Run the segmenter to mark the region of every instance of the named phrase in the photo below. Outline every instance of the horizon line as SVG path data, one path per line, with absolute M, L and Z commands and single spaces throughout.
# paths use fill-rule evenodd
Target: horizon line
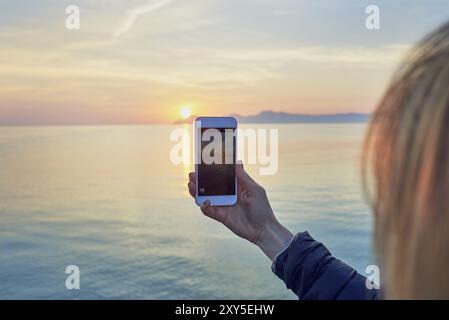
M 188 123 L 201 115 L 192 115 L 189 119 L 183 119 L 179 118 L 172 121 L 147 121 L 149 122 L 141 121 L 114 121 L 110 122 L 106 121 L 92 122 L 86 121 L 64 122 L 66 121 L 58 122 L 40 122 L 16 121 L 9 123 L 2 123 L 0 120 L 0 127 L 16 127 L 61 126 L 136 126 L 159 125 L 180 125 Z M 280 114 L 284 114 L 292 116 L 315 117 L 346 116 L 344 115 L 370 116 L 373 112 L 349 112 L 327 113 L 319 113 L 315 114 L 311 113 L 295 113 L 284 111 L 279 111 L 265 110 L 258 113 L 249 115 L 233 114 L 224 115 L 224 117 L 235 117 L 244 119 L 257 117 L 262 115 L 265 113 Z M 281 122 L 274 120 L 272 123 L 294 124 L 295 122 Z M 262 124 L 271 123 L 265 120 L 260 122 Z M 256 124 L 257 122 L 251 121 L 251 123 Z M 344 121 L 336 123 L 345 123 Z M 351 121 L 346 122 L 351 124 Z M 296 122 L 299 123 L 305 123 L 303 122 Z M 242 123 L 246 123 L 243 120 Z

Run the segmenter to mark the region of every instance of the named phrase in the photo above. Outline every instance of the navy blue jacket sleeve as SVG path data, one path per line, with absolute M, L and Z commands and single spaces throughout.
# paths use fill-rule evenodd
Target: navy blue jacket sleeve
M 281 253 L 275 260 L 273 264 L 273 271 L 280 279 L 284 281 L 288 289 L 290 289 L 297 295 L 299 299 L 320 299 L 333 300 L 340 299 L 347 300 L 378 299 L 378 290 L 374 289 L 367 289 L 366 284 L 366 278 L 344 263 L 333 257 L 326 247 L 321 243 L 315 240 L 306 232 L 296 234 L 288 248 Z

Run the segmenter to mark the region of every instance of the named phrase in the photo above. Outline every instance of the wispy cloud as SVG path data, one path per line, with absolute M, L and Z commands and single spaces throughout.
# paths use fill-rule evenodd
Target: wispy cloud
M 286 16 L 293 15 L 297 14 L 297 12 L 293 10 L 279 9 L 273 11 L 273 15 L 280 16 Z
M 387 64 L 397 63 L 399 60 L 410 47 L 408 44 L 394 44 L 374 47 L 352 46 L 303 46 L 287 48 L 230 49 L 224 48 L 215 49 L 203 48 L 178 49 L 178 54 L 182 53 L 187 59 L 194 57 L 202 57 L 202 61 L 232 65 L 236 63 L 241 63 L 248 66 L 254 65 L 263 66 L 277 66 L 294 62 L 301 63 L 312 63 L 330 65 L 344 66 L 356 64 L 360 67 L 381 67 Z
M 143 5 L 132 9 L 126 12 L 126 15 L 124 19 L 119 28 L 116 29 L 113 35 L 113 38 L 116 39 L 125 34 L 133 27 L 139 17 L 144 14 L 148 13 L 153 12 L 166 6 L 170 4 L 174 0 L 160 0 L 158 1 L 150 1 Z

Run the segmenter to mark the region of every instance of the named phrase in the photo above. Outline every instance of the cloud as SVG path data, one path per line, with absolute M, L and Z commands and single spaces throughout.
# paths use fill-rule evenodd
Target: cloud
M 126 12 L 125 18 L 119 28 L 116 29 L 113 35 L 113 38 L 116 39 L 128 32 L 132 28 L 139 17 L 140 16 L 147 13 L 153 12 L 166 6 L 170 4 L 174 0 L 160 0 L 158 1 L 148 1 L 145 5 L 138 7 L 132 9 Z
M 293 15 L 297 14 L 297 12 L 292 10 L 280 9 L 278 9 L 273 11 L 273 15 L 278 16 L 286 16 Z
M 388 74 L 408 49 L 409 45 L 402 44 L 371 47 L 345 46 L 324 47 L 320 46 L 303 46 L 284 48 L 276 48 L 270 47 L 254 49 L 250 48 L 199 48 L 194 46 L 179 48 L 159 48 L 156 55 L 152 55 L 145 51 L 136 50 L 131 56 L 129 52 L 124 56 L 119 55 L 112 57 L 96 52 L 90 55 L 86 49 L 80 57 L 79 52 L 58 52 L 58 60 L 54 60 L 52 49 L 41 50 L 39 55 L 30 59 L 31 52 L 17 49 L 6 50 L 5 57 L 14 56 L 16 63 L 12 65 L 8 59 L 0 59 L 0 95 L 7 92 L 34 89 L 43 94 L 41 84 L 49 88 L 61 87 L 61 89 L 77 86 L 85 88 L 96 87 L 95 83 L 99 83 L 128 85 L 138 90 L 145 91 L 148 86 L 160 85 L 169 88 L 189 88 L 207 90 L 227 90 L 252 86 L 270 80 L 287 81 L 292 76 L 288 70 L 302 71 L 302 79 L 314 76 L 308 73 L 309 66 L 316 68 L 315 73 L 325 77 L 337 70 L 358 69 L 362 77 L 366 69 L 378 69 Z M 64 62 L 64 69 L 58 61 Z M 39 85 L 33 83 L 38 80 Z
M 235 49 L 220 48 L 220 49 L 199 48 L 182 49 L 178 50 L 178 54 L 182 53 L 186 59 L 193 57 L 201 57 L 203 61 L 220 62 L 230 65 L 237 63 L 248 66 L 254 65 L 267 66 L 275 66 L 294 62 L 299 63 L 334 64 L 339 66 L 356 64 L 361 67 L 385 66 L 383 65 L 397 63 L 410 46 L 406 44 L 393 44 L 391 45 L 383 45 L 375 47 L 351 46 L 302 46 L 287 48 L 261 48 L 253 49 L 249 48 Z

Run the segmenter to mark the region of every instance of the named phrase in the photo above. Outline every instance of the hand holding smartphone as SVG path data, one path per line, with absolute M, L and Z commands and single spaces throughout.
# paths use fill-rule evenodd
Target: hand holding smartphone
M 237 235 L 255 244 L 272 260 L 285 248 L 285 244 L 294 237 L 289 230 L 280 224 L 275 217 L 264 189 L 247 174 L 241 164 L 236 164 L 237 157 L 236 152 L 237 138 L 236 140 L 237 122 L 234 118 L 227 117 L 223 118 L 199 117 L 195 123 L 195 173 L 189 174 L 188 192 L 195 198 L 196 203 L 200 206 L 203 214 L 223 224 Z M 241 184 L 242 195 L 237 202 L 237 184 L 238 180 Z M 205 200 L 210 200 L 210 204 L 204 204 Z
M 237 122 L 235 118 L 229 117 L 200 117 L 195 120 L 195 166 L 196 186 L 195 201 L 200 206 L 204 201 L 209 200 L 212 206 L 227 206 L 234 205 L 237 201 L 237 182 L 235 169 L 236 161 L 236 150 L 237 140 L 236 136 Z

